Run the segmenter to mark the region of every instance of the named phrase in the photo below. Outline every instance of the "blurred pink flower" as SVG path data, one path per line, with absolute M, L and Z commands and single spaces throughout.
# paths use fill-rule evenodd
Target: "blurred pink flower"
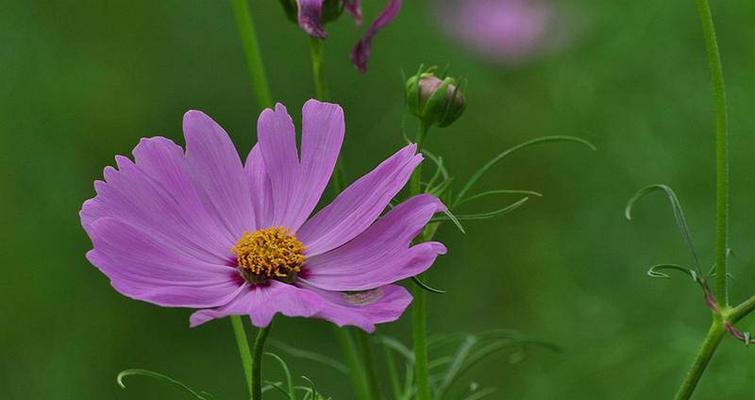
M 510 65 L 520 65 L 553 48 L 564 42 L 563 22 L 550 1 L 546 0 L 439 0 L 439 20 L 446 33 L 476 54 L 495 62 Z

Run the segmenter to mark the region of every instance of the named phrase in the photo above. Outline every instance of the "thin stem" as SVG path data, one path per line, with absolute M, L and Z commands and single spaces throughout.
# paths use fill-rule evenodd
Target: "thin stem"
M 729 189 L 727 106 L 723 73 L 714 24 L 708 0 L 696 0 L 698 12 L 704 36 L 713 89 L 716 119 L 716 273 L 715 288 L 719 300 L 724 306 L 728 305 L 727 261 L 728 239 Z
M 367 383 L 371 394 L 371 399 L 379 399 L 381 398 L 377 375 L 377 371 L 372 344 L 370 341 L 368 334 L 362 331 L 357 331 L 356 333 L 359 346 L 362 356 L 363 364 L 366 370 Z
M 314 80 L 316 98 L 322 100 L 326 100 L 328 96 L 323 72 L 323 43 L 322 39 L 311 37 L 310 40 L 310 44 L 312 63 L 313 80 Z
M 253 22 L 247 0 L 231 0 L 231 2 L 236 22 L 242 42 L 249 75 L 251 79 L 252 87 L 258 103 L 263 108 L 273 106 L 268 82 L 265 71 Z
M 755 308 L 755 295 L 754 295 L 731 310 L 728 317 L 731 323 L 735 323 L 751 313 Z
M 413 313 L 412 318 L 413 347 L 415 360 L 415 371 L 417 387 L 417 400 L 431 400 L 431 394 L 429 380 L 429 374 L 426 324 L 427 326 L 427 295 L 424 289 L 416 285 L 412 285 L 412 293 L 414 298 L 412 306 Z M 410 180 L 410 196 L 421 194 L 421 164 L 414 171 Z M 417 151 L 421 153 L 429 127 L 423 123 L 416 137 Z M 423 234 L 420 240 L 424 241 L 429 239 Z
M 264 345 L 272 327 L 272 321 L 267 327 L 259 329 L 253 345 L 252 356 L 252 378 L 251 382 L 252 390 L 252 400 L 262 400 L 262 386 L 261 371 L 262 357 L 264 353 Z
M 719 317 L 715 316 L 710 328 L 704 340 L 692 366 L 685 378 L 675 397 L 676 400 L 688 400 L 692 395 L 705 369 L 712 358 L 718 345 L 726 331 Z
M 233 315 L 230 318 L 233 328 L 238 349 L 241 359 L 248 391 L 250 398 L 252 395 L 252 358 L 246 334 L 241 316 Z
M 371 400 L 371 394 L 366 373 L 363 367 L 363 363 L 358 355 L 353 338 L 348 328 L 343 328 L 335 327 L 334 330 L 338 343 L 345 358 L 349 369 L 349 374 L 351 378 L 353 386 L 356 392 L 356 398 L 359 400 Z

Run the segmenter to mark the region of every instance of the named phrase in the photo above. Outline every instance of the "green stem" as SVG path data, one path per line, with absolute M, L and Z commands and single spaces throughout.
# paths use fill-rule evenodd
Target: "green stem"
M 362 331 L 357 331 L 356 333 L 359 346 L 362 356 L 363 364 L 366 370 L 367 384 L 371 395 L 371 399 L 379 399 L 381 398 L 377 375 L 377 371 L 372 344 L 370 341 L 368 334 Z
M 272 327 L 272 320 L 267 327 L 259 329 L 253 345 L 252 354 L 252 378 L 251 383 L 252 389 L 251 396 L 252 400 L 262 400 L 262 388 L 261 369 L 262 359 L 264 352 L 264 345 Z
M 718 345 L 723 337 L 725 330 L 723 323 L 718 315 L 714 315 L 714 319 L 691 368 L 685 378 L 675 397 L 676 400 L 685 400 L 691 398 L 694 391 L 705 369 L 712 358 Z
M 429 373 L 427 345 L 427 299 L 427 295 L 424 289 L 415 284 L 412 287 L 413 300 L 412 309 L 412 324 L 413 346 L 415 361 L 415 371 L 417 387 L 417 400 L 431 400 L 431 394 L 429 380 Z M 410 179 L 410 196 L 421 194 L 421 164 L 414 171 Z M 430 126 L 422 124 L 421 128 L 416 137 L 417 152 L 421 152 Z M 423 233 L 420 241 L 429 240 Z
M 323 71 L 323 43 L 322 39 L 310 37 L 310 44 L 312 64 L 313 79 L 314 81 L 316 98 L 322 100 L 327 100 L 327 91 Z
M 755 295 L 754 295 L 731 310 L 728 316 L 729 320 L 732 324 L 737 322 L 752 312 L 755 308 Z
M 230 318 L 233 328 L 238 349 L 241 359 L 248 391 L 250 398 L 252 395 L 252 358 L 246 334 L 241 316 L 233 315 Z
M 253 22 L 247 0 L 231 0 L 233 11 L 242 42 L 249 75 L 251 79 L 252 87 L 258 103 L 263 108 L 273 106 L 268 82 L 265 71 Z
M 715 287 L 718 300 L 723 306 L 728 306 L 727 258 L 728 244 L 729 185 L 727 113 L 726 95 L 720 55 L 718 47 L 714 24 L 708 0 L 696 0 L 698 12 L 704 36 L 713 89 L 716 119 L 716 274 Z
M 352 336 L 348 328 L 343 328 L 335 327 L 334 330 L 339 345 L 348 365 L 349 373 L 358 400 L 369 400 L 372 398 L 365 370 L 363 367 L 363 363 L 359 356 Z

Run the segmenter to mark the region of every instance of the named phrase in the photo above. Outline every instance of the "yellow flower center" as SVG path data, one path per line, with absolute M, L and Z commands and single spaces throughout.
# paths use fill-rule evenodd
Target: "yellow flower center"
M 270 279 L 275 279 L 287 282 L 293 281 L 301 270 L 304 260 L 304 253 L 305 247 L 288 229 L 281 227 L 272 227 L 259 230 L 252 233 L 245 232 L 235 245 L 231 248 L 231 252 L 237 256 L 237 268 L 244 279 L 251 283 L 263 283 Z

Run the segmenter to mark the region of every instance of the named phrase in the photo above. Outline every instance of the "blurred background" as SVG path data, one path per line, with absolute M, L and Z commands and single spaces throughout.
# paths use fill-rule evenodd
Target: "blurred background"
M 375 38 L 369 74 L 360 76 L 348 62 L 348 53 L 360 33 L 346 16 L 327 26 L 326 72 L 332 98 L 346 109 L 347 137 L 343 152 L 349 180 L 361 175 L 401 145 L 402 73 L 411 74 L 422 64 L 450 65 L 452 73 L 468 78 L 466 113 L 452 127 L 432 131 L 428 148 L 444 157 L 459 186 L 488 158 L 517 143 L 542 135 L 569 134 L 588 138 L 600 148 L 596 153 L 572 144 L 552 144 L 520 152 L 497 167 L 477 189 L 533 189 L 546 194 L 501 219 L 466 223 L 466 236 L 445 225 L 437 236 L 450 247 L 427 278 L 449 293 L 430 297 L 429 331 L 436 333 L 473 332 L 494 328 L 512 328 L 562 345 L 562 354 L 532 348 L 521 362 L 512 365 L 506 352 L 483 363 L 461 380 L 500 388 L 494 398 L 561 399 L 609 398 L 618 399 L 671 398 L 708 327 L 709 315 L 696 288 L 684 276 L 669 280 L 647 278 L 645 272 L 652 263 L 691 263 L 675 228 L 669 204 L 660 194 L 642 200 L 631 224 L 622 218 L 625 201 L 640 187 L 650 183 L 669 183 L 680 196 L 704 267 L 713 264 L 714 183 L 712 99 L 701 33 L 693 1 L 612 2 L 588 0 L 530 3 L 501 0 L 503 10 L 474 11 L 473 2 L 406 1 L 397 20 Z M 225 319 L 189 330 L 189 310 L 160 308 L 123 297 L 110 288 L 108 280 L 83 258 L 91 245 L 77 218 L 81 203 L 94 195 L 93 184 L 116 154 L 128 154 L 141 136 L 164 135 L 182 143 L 181 116 L 190 107 L 208 112 L 227 129 L 243 154 L 253 145 L 257 107 L 252 93 L 230 4 L 224 1 L 3 2 L 0 23 L 0 249 L 3 267 L 0 282 L 0 386 L 5 399 L 181 399 L 183 394 L 152 380 L 133 378 L 125 392 L 115 385 L 115 374 L 124 368 L 141 367 L 164 372 L 225 399 L 244 398 L 245 386 L 230 324 Z M 738 301 L 755 291 L 755 207 L 754 147 L 755 57 L 755 3 L 745 0 L 713 1 L 730 102 L 732 165 L 732 297 Z M 287 21 L 277 1 L 251 2 L 274 97 L 296 112 L 312 92 L 308 40 L 298 28 Z M 754 351 L 727 337 L 702 380 L 697 398 L 751 399 L 755 384 Z M 302 348 L 339 356 L 330 325 L 322 321 L 278 318 L 273 337 Z M 339 400 L 352 397 L 340 372 L 288 357 L 297 374 L 312 377 L 321 391 Z M 409 344 L 408 319 L 378 329 Z M 367 22 L 383 7 L 381 1 L 364 1 Z M 509 199 L 495 199 L 468 210 L 492 207 Z M 741 330 L 755 330 L 755 317 L 741 322 Z M 495 23 L 482 18 L 498 15 L 503 22 Z M 276 378 L 273 363 L 265 370 Z

